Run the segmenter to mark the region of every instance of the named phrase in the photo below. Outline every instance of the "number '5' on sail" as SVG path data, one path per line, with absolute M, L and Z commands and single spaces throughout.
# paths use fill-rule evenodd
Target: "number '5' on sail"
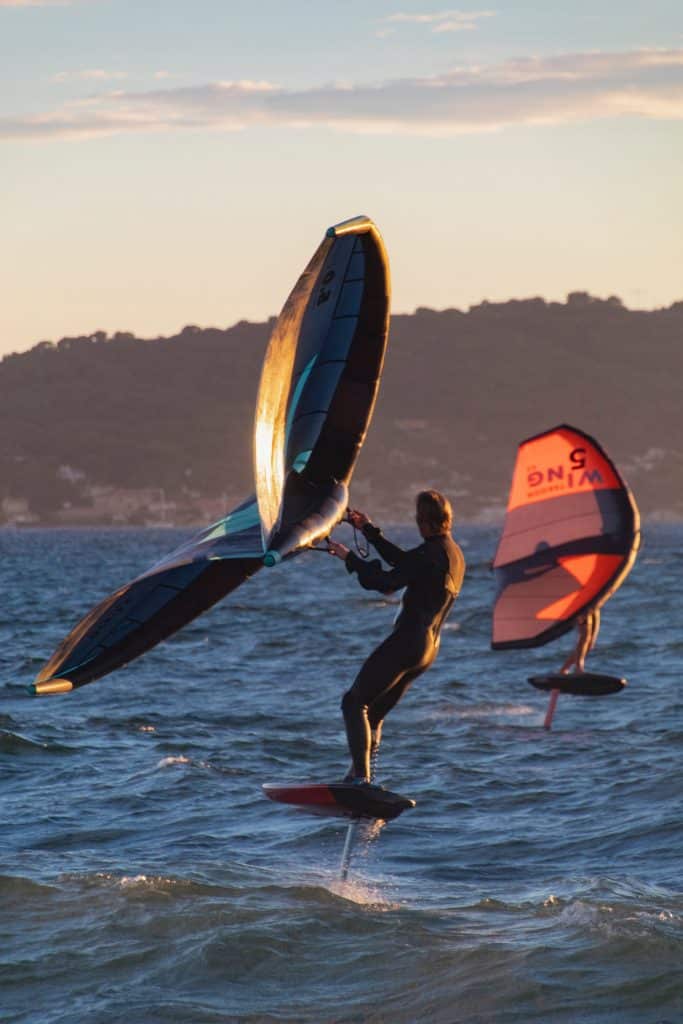
M 639 544 L 639 514 L 634 498 L 611 459 L 593 438 L 572 426 L 561 425 L 526 440 L 519 444 L 503 530 L 493 564 L 497 587 L 493 616 L 493 649 L 538 647 L 569 631 L 583 611 L 600 606 L 613 594 L 633 566 Z
M 377 228 L 368 217 L 357 217 L 330 228 L 288 297 L 273 330 L 265 356 L 258 393 L 254 431 L 255 495 L 101 602 L 76 625 L 38 675 L 30 691 L 35 694 L 62 693 L 98 679 L 144 653 L 235 589 L 264 565 L 274 565 L 326 536 L 343 516 L 348 503 L 348 485 L 371 418 L 381 376 L 389 324 L 389 274 L 387 254 Z

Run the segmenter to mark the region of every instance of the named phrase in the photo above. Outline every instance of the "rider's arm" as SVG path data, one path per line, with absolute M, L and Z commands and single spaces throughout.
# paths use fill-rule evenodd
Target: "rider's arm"
M 402 557 L 401 565 L 388 570 L 383 570 L 378 559 L 366 563 L 353 552 L 349 552 L 345 560 L 345 564 L 348 572 L 357 574 L 361 586 L 365 589 L 378 591 L 385 594 L 392 593 L 405 587 L 414 580 L 419 573 L 422 563 L 416 552 L 401 552 Z
M 407 554 L 404 550 L 384 537 L 380 528 L 369 522 L 363 528 L 363 533 L 366 538 L 375 548 L 385 562 L 392 566 L 399 566 Z

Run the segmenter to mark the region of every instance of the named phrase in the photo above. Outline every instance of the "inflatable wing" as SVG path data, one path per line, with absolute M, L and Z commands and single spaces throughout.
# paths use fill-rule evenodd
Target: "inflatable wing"
M 639 544 L 639 515 L 635 500 L 613 462 L 594 439 L 577 429 L 563 424 L 519 444 L 503 531 L 493 564 L 498 589 L 494 607 L 492 647 L 496 649 L 540 646 L 566 633 L 585 610 L 602 605 L 623 581 L 634 563 Z
M 255 496 L 97 605 L 73 629 L 40 672 L 30 690 L 38 695 L 66 692 L 93 681 L 138 657 L 231 592 L 265 564 L 272 566 L 328 535 L 344 514 L 348 499 L 348 485 L 372 415 L 381 374 L 389 326 L 389 278 L 387 257 L 379 232 L 370 219 L 359 217 L 330 228 L 291 293 L 277 321 L 266 352 L 258 394 L 254 435 Z

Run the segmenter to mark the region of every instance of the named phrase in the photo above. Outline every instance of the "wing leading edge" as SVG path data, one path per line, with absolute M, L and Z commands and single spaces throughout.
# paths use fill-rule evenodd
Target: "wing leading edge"
M 358 217 L 330 228 L 283 309 L 283 324 L 296 325 L 296 332 L 275 331 L 271 343 L 279 354 L 274 363 L 269 348 L 264 365 L 257 405 L 255 479 L 262 520 L 270 525 L 264 536 L 267 564 L 274 564 L 328 535 L 344 514 L 348 501 L 348 485 L 374 409 L 388 336 L 390 289 L 388 259 L 379 231 L 368 217 Z M 281 383 L 273 369 L 280 359 L 293 369 L 286 403 L 282 399 Z M 261 427 L 262 411 L 276 409 L 275 426 L 265 413 L 266 425 Z
M 85 685 L 133 660 L 172 634 L 242 584 L 265 564 L 273 565 L 327 535 L 343 515 L 348 501 L 348 484 L 372 414 L 383 364 L 389 324 L 389 280 L 387 256 L 378 230 L 369 218 L 359 217 L 330 228 L 290 295 L 275 326 L 264 361 L 254 431 L 256 495 L 101 602 L 75 626 L 37 676 L 31 690 L 37 694 L 60 693 Z
M 134 659 L 165 639 L 236 588 L 262 567 L 261 533 L 255 499 L 250 499 L 228 516 L 196 536 L 142 575 L 114 592 L 88 613 L 62 642 L 36 678 L 32 689 L 37 695 L 68 691 L 93 681 Z

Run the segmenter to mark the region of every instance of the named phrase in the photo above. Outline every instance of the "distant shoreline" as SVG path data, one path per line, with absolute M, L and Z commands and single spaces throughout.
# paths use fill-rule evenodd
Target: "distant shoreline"
M 380 521 L 412 522 L 414 494 L 434 486 L 451 498 L 457 522 L 499 523 L 503 516 L 518 442 L 558 423 L 574 424 L 600 441 L 629 485 L 645 521 L 683 521 L 683 447 L 680 428 L 681 336 L 683 332 L 683 301 L 653 312 L 630 311 L 615 297 L 605 301 L 577 291 L 560 304 L 537 299 L 481 304 L 467 311 L 418 309 L 412 316 L 395 315 L 377 404 L 351 485 L 352 502 Z M 104 332 L 42 344 L 0 362 L 0 520 L 29 525 L 177 524 L 183 527 L 216 522 L 253 491 L 252 434 L 255 392 L 271 324 L 240 323 L 227 330 L 187 327 L 173 337 L 143 340 L 122 332 L 109 338 Z
M 94 521 L 75 524 L 51 523 L 10 524 L 0 524 L 0 531 L 7 533 L 23 533 L 45 531 L 75 532 L 88 530 L 139 531 L 174 533 L 199 531 L 208 527 L 211 523 L 169 524 L 159 526 L 140 524 L 118 524 Z M 487 529 L 502 528 L 503 518 L 494 520 L 461 517 L 455 521 L 455 533 L 461 527 Z M 648 516 L 641 516 L 641 526 L 683 526 L 683 518 L 654 513 Z M 373 518 L 387 530 L 402 530 L 409 529 L 411 525 L 409 520 L 392 521 L 378 515 Z

